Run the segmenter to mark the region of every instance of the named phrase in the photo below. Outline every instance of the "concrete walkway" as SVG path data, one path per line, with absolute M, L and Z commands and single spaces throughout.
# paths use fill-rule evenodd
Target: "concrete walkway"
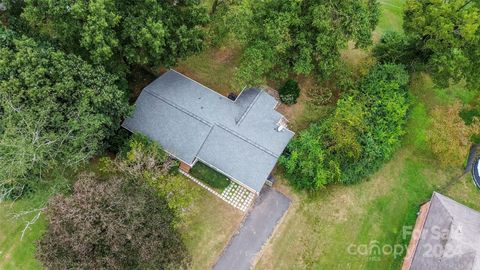
M 230 185 L 220 194 L 220 198 L 221 198 L 228 203 L 238 209 L 244 212 L 248 210 L 252 203 L 255 197 L 255 194 L 235 182 L 231 181 Z
M 256 256 L 271 236 L 276 226 L 287 210 L 290 204 L 290 200 L 279 192 L 269 187 L 265 187 L 260 194 L 255 203 L 255 204 L 243 223 L 237 234 L 233 236 L 223 253 L 213 268 L 215 270 L 246 270 L 251 269 Z

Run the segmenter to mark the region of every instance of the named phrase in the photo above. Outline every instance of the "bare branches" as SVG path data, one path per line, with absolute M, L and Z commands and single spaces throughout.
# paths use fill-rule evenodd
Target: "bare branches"
M 43 207 L 42 208 L 38 208 L 30 210 L 18 212 L 11 215 L 12 219 L 20 219 L 33 213 L 37 213 L 31 219 L 27 220 L 22 232 L 20 240 L 22 240 L 26 233 L 29 228 L 30 230 L 30 226 L 36 223 L 45 209 L 47 208 Z

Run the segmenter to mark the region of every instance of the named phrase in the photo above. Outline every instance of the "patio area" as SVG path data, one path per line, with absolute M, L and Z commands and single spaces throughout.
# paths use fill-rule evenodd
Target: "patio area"
M 251 192 L 245 188 L 236 183 L 232 181 L 228 187 L 219 195 L 225 201 L 236 208 L 242 210 L 240 211 L 246 212 L 249 207 L 252 203 L 255 197 L 254 193 Z

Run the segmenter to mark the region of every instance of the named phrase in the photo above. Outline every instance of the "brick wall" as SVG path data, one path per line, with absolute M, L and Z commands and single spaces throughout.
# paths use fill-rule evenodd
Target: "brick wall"
M 183 162 L 180 162 L 180 164 L 179 169 L 187 173 L 190 171 L 191 167 L 187 164 Z

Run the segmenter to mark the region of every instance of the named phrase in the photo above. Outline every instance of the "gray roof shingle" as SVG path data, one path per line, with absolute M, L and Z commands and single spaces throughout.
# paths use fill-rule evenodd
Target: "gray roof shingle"
M 480 270 L 480 213 L 461 204 L 441 194 L 434 192 L 430 204 L 427 217 L 415 251 L 410 270 L 424 270 L 428 269 L 447 270 L 457 269 L 468 270 Z
M 277 131 L 277 123 L 284 117 L 274 109 L 278 101 L 264 91 L 256 88 L 245 89 L 234 102 L 193 80 L 171 69 L 158 78 L 144 89 L 137 100 L 134 114 L 121 125 L 132 132 L 140 132 L 161 144 L 166 151 L 188 164 L 192 164 L 197 158 L 256 191 L 259 192 L 278 159 L 294 133 L 287 129 Z

